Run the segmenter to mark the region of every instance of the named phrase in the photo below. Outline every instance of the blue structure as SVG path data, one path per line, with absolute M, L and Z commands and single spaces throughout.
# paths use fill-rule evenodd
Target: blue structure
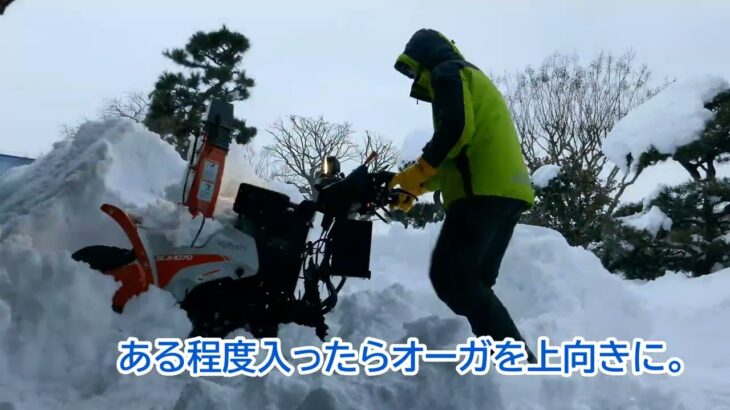
M 0 175 L 6 171 L 11 168 L 32 163 L 34 160 L 30 158 L 20 157 L 9 155 L 0 154 Z

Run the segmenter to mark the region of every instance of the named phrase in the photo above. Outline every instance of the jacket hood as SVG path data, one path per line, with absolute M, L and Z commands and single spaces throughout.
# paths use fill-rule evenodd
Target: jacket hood
M 464 59 L 460 52 L 453 43 L 438 31 L 430 29 L 421 29 L 415 33 L 407 43 L 404 51 L 398 58 L 395 65 L 396 70 L 414 80 L 411 91 L 411 97 L 424 101 L 430 102 L 432 98 L 432 92 L 430 84 L 430 72 L 438 65 L 447 61 L 463 61 Z
M 421 29 L 413 35 L 406 45 L 404 53 L 420 65 L 425 69 L 430 71 L 439 64 L 446 61 L 459 60 L 463 60 L 462 55 L 453 43 L 442 34 L 437 31 L 429 29 Z

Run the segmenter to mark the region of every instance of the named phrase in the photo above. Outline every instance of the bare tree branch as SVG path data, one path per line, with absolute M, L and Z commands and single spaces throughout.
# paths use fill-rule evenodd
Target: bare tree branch
M 84 117 L 74 124 L 64 123 L 60 125 L 60 130 L 61 136 L 65 139 L 70 139 L 74 138 L 84 124 L 90 121 L 90 118 Z
M 291 115 L 285 121 L 280 120 L 273 124 L 267 131 L 274 139 L 274 144 L 265 148 L 277 168 L 274 176 L 279 179 L 298 188 L 301 193 L 307 198 L 313 198 L 313 188 L 318 176 L 318 172 L 323 161 L 328 156 L 334 156 L 343 164 L 356 159 L 358 154 L 356 147 L 352 140 L 352 136 L 354 132 L 348 123 L 338 124 L 325 121 L 323 117 L 311 118 Z
M 142 123 L 146 116 L 149 106 L 149 100 L 145 94 L 141 92 L 130 92 L 125 97 L 109 99 L 105 101 L 100 113 L 100 119 L 126 118 L 132 120 L 138 123 Z
M 281 172 L 277 168 L 270 153 L 267 149 L 255 150 L 251 144 L 247 144 L 243 146 L 244 148 L 244 158 L 248 161 L 256 175 L 263 180 L 270 182 L 276 179 L 276 175 Z
M 581 65 L 577 56 L 557 54 L 548 57 L 538 69 L 527 67 L 523 72 L 503 75 L 496 79 L 503 91 L 522 141 L 522 151 L 529 168 L 533 171 L 547 163 L 576 166 L 597 176 L 608 171 L 608 177 L 603 179 L 603 189 L 607 189 L 616 200 L 637 178 L 624 176 L 617 178 L 618 169 L 606 170 L 607 160 L 601 149 L 602 141 L 617 121 L 622 118 L 632 109 L 653 96 L 668 84 L 655 87 L 649 86 L 651 74 L 645 65 L 636 65 L 635 53 L 631 51 L 619 56 L 603 52 L 586 65 Z
M 373 171 L 386 171 L 396 166 L 398 159 L 398 152 L 392 142 L 379 134 L 366 130 L 361 143 L 357 149 L 358 156 L 361 163 L 365 161 L 371 153 L 376 152 L 378 157 L 370 164 Z

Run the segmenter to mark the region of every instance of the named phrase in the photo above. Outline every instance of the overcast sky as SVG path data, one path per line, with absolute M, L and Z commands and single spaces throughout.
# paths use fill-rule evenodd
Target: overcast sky
M 467 59 L 488 72 L 514 71 L 528 64 L 537 64 L 554 51 L 574 52 L 586 60 L 602 50 L 620 53 L 632 47 L 640 61 L 648 64 L 658 78 L 716 73 L 730 78 L 730 56 L 727 45 L 730 34 L 730 0 L 569 1 L 443 1 L 376 1 L 98 0 L 16 0 L 0 19 L 0 152 L 33 156 L 46 152 L 59 137 L 59 126 L 94 117 L 105 99 L 137 90 L 148 92 L 163 69 L 173 68 L 160 53 L 167 48 L 183 46 L 193 31 L 217 29 L 222 23 L 246 35 L 253 45 L 245 58 L 245 69 L 257 82 L 250 99 L 236 106 L 237 114 L 259 129 L 256 145 L 266 143 L 265 128 L 286 114 L 321 115 L 331 121 L 350 121 L 357 130 L 371 129 L 399 142 L 409 133 L 430 131 L 430 112 L 428 104 L 417 105 L 408 95 L 410 83 L 391 67 L 412 33 L 422 27 L 436 28 L 455 40 Z

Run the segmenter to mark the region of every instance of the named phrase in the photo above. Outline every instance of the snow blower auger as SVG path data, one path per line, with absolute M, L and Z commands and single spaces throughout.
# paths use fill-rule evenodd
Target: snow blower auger
M 240 185 L 233 208 L 237 216 L 235 224 L 227 224 L 203 243 L 180 247 L 172 246 L 161 231 L 142 227 L 122 209 L 108 204 L 101 207 L 122 229 L 131 243 L 131 250 L 99 245 L 83 248 L 72 255 L 75 260 L 86 262 L 94 269 L 114 277 L 122 285 L 112 299 L 112 308 L 121 314 L 127 301 L 154 285 L 170 292 L 186 312 L 193 325 L 191 336 L 221 337 L 238 328 L 245 328 L 256 337 L 275 337 L 280 323 L 295 323 L 313 328 L 323 341 L 328 330 L 323 317 L 335 307 L 338 294 L 348 277 L 370 278 L 369 265 L 373 216 L 386 221 L 380 210 L 387 214 L 386 206 L 393 204 L 404 191 L 386 187 L 394 174 L 390 172 L 368 172 L 368 164 L 375 158 L 375 153 L 347 176 L 339 172 L 339 164 L 332 157 L 324 161 L 315 199 L 293 204 L 287 195 L 245 183 Z M 183 202 L 193 216 L 212 219 L 221 182 L 233 121 L 233 106 L 227 103 L 213 100 L 204 121 L 202 146 L 198 149 L 197 137 L 192 146 Z M 321 236 L 315 242 L 307 239 L 316 211 L 323 214 Z M 333 277 L 340 277 L 336 286 Z

